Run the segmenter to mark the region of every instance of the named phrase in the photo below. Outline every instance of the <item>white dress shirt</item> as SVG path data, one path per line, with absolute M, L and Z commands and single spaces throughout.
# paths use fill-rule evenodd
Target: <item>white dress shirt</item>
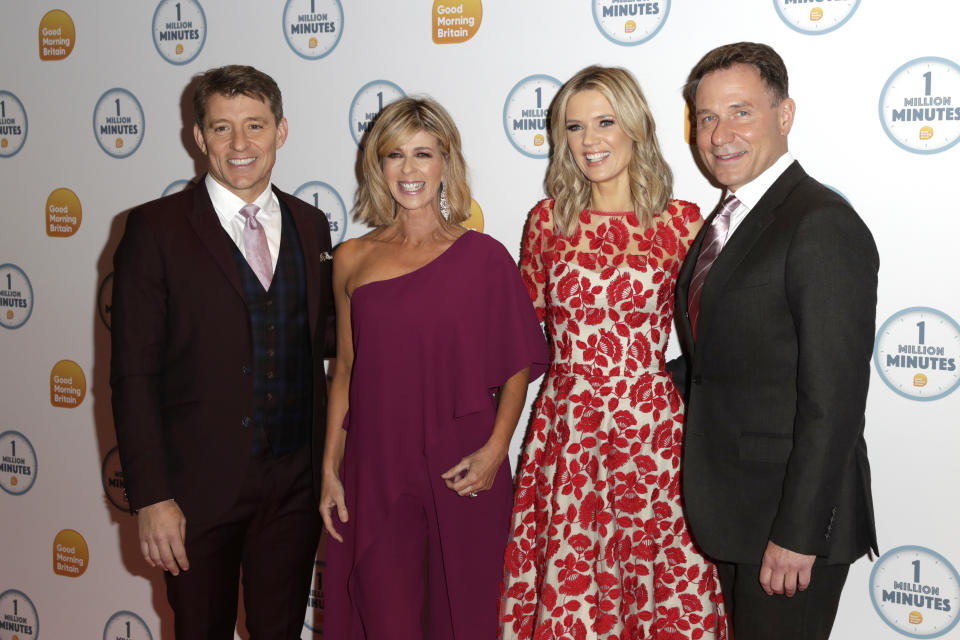
M 740 202 L 738 208 L 731 213 L 730 222 L 722 247 L 730 239 L 735 231 L 768 190 L 794 160 L 789 150 L 783 154 L 777 161 L 758 176 L 735 192 L 731 192 Z
M 218 182 L 208 173 L 204 181 L 213 206 L 222 226 L 246 260 L 242 237 L 246 221 L 240 210 L 247 203 Z M 256 217 L 264 229 L 271 258 L 272 267 L 275 271 L 280 247 L 282 219 L 279 201 L 270 186 L 252 202 L 261 208 Z

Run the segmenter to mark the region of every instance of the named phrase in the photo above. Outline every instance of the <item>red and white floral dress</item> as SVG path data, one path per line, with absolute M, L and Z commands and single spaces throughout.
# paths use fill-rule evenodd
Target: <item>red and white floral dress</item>
M 683 401 L 665 368 L 664 352 L 671 329 L 676 275 L 694 235 L 687 226 L 700 218 L 696 204 L 673 200 L 649 229 L 642 230 L 634 213 L 582 212 L 577 233 L 567 240 L 553 233 L 552 199 L 540 202 L 530 214 L 523 241 L 521 271 L 540 319 L 545 321 L 551 338 L 552 360 L 535 412 L 519 470 L 505 570 L 501 616 L 501 638 L 547 640 L 599 638 L 675 640 L 727 637 L 716 570 L 694 547 L 682 514 L 679 471 L 683 428 Z

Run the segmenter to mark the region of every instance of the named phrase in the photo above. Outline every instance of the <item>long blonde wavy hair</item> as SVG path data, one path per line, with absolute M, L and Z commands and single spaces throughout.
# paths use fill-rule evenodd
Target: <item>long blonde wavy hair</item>
M 643 94 L 634 76 L 624 68 L 593 65 L 582 69 L 561 87 L 551 104 L 549 124 L 552 152 L 545 181 L 545 192 L 556 200 L 553 212 L 555 231 L 568 238 L 576 231 L 580 213 L 590 205 L 591 184 L 579 168 L 567 143 L 566 108 L 571 96 L 584 90 L 597 90 L 610 102 L 619 125 L 633 142 L 634 151 L 628 170 L 631 194 L 635 212 L 642 226 L 647 229 L 652 223 L 652 219 L 664 210 L 672 193 L 672 172 L 663 157 L 657 140 L 654 120 Z
M 354 206 L 354 217 L 372 227 L 386 227 L 394 221 L 396 204 L 392 197 L 382 171 L 382 161 L 387 154 L 421 131 L 426 131 L 437 138 L 445 166 L 446 197 L 450 208 L 449 223 L 460 224 L 470 217 L 471 197 L 465 161 L 462 154 L 460 135 L 449 113 L 436 101 L 423 97 L 404 97 L 386 106 L 380 113 L 363 141 L 362 170 Z

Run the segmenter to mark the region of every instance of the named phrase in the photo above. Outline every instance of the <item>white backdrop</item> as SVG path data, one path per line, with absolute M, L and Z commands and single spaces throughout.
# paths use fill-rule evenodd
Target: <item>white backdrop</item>
M 957 637 L 959 519 L 952 497 L 960 482 L 956 359 L 960 356 L 960 302 L 951 239 L 960 231 L 960 147 L 960 49 L 957 45 L 960 5 L 929 0 L 895 3 L 878 0 L 627 0 L 432 0 L 146 1 L 4 2 L 0 31 L 0 354 L 3 364 L 0 397 L 0 638 L 173 638 L 172 626 L 159 575 L 144 565 L 137 552 L 135 519 L 125 513 L 109 403 L 109 274 L 125 211 L 198 174 L 186 88 L 193 74 L 214 66 L 247 62 L 271 74 L 282 88 L 290 134 L 273 173 L 275 184 L 329 210 L 333 237 L 361 235 L 364 229 L 344 218 L 355 191 L 354 165 L 363 117 L 398 93 L 431 95 L 448 108 L 459 126 L 484 229 L 517 254 L 524 216 L 542 194 L 546 145 L 537 145 L 537 98 L 545 109 L 556 85 L 587 64 L 623 65 L 638 77 L 658 122 L 660 142 L 676 176 L 675 196 L 696 202 L 706 215 L 720 195 L 698 171 L 685 138 L 685 114 L 680 89 L 691 66 L 714 45 L 741 40 L 764 41 L 777 48 L 787 63 L 798 108 L 790 149 L 810 174 L 843 193 L 871 227 L 881 254 L 877 355 L 866 414 L 882 562 L 857 561 L 848 579 L 834 633 L 835 638 Z M 311 607 L 302 638 L 313 638 L 321 610 Z

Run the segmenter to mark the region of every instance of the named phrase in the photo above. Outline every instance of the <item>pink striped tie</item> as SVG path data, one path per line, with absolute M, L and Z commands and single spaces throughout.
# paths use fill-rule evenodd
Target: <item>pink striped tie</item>
M 273 274 L 273 267 L 265 232 L 263 227 L 256 218 L 261 208 L 254 204 L 247 204 L 239 210 L 246 222 L 242 233 L 245 257 L 249 265 L 258 278 L 265 290 L 269 290 Z
M 694 339 L 696 339 L 700 307 L 700 299 L 706 278 L 714 262 L 722 249 L 729 227 L 731 214 L 739 207 L 740 202 L 735 196 L 731 195 L 723 201 L 721 211 L 713 220 L 704 237 L 691 280 L 688 292 L 688 312 Z

